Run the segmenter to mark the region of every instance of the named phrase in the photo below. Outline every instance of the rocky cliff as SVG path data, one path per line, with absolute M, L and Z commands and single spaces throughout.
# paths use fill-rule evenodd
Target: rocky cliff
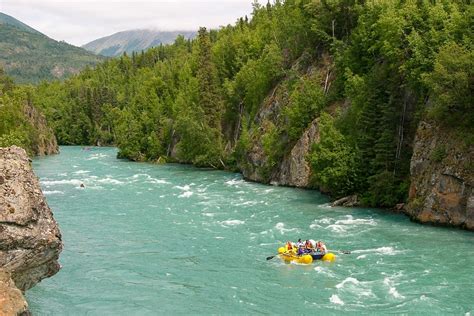
M 34 106 L 30 104 L 26 104 L 24 107 L 24 114 L 27 120 L 33 127 L 37 131 L 32 139 L 32 148 L 33 154 L 39 156 L 55 154 L 59 153 L 59 149 L 56 138 L 52 129 L 48 125 L 46 120 L 43 114 L 38 111 Z
M 277 171 L 272 176 L 271 183 L 277 185 L 292 186 L 305 188 L 310 186 L 310 178 L 311 172 L 309 163 L 307 157 L 313 144 L 319 141 L 318 117 L 311 122 L 308 128 L 307 128 L 288 154 L 284 157 Z
M 332 71 L 333 64 L 328 55 L 321 56 L 320 60 L 313 64 L 309 64 L 304 55 L 293 65 L 291 74 L 281 81 L 268 96 L 254 119 L 254 128 L 250 130 L 251 143 L 246 156 L 245 163 L 241 164 L 240 168 L 244 178 L 253 181 L 295 187 L 308 188 L 312 186 L 310 182 L 311 174 L 310 166 L 307 157 L 314 143 L 319 141 L 318 117 L 313 119 L 302 132 L 300 137 L 295 141 L 288 140 L 288 136 L 285 132 L 278 136 L 280 143 L 275 146 L 280 146 L 277 157 L 273 157 L 266 151 L 264 146 L 265 138 L 270 134 L 272 129 L 279 130 L 284 130 L 287 124 L 285 111 L 292 106 L 289 93 L 289 86 L 302 78 L 311 78 L 316 81 L 320 80 L 321 87 L 326 93 L 334 79 Z
M 421 122 L 418 129 L 414 143 L 414 150 L 410 165 L 411 183 L 409 197 L 409 203 L 405 212 L 413 219 L 422 223 L 430 223 L 449 226 L 455 226 L 474 231 L 474 146 L 468 145 L 453 132 L 433 123 Z
M 61 234 L 52 213 L 45 200 L 36 177 L 33 172 L 29 159 L 24 150 L 15 146 L 7 148 L 0 148 L 0 276 L 0 287 L 6 290 L 0 291 L 0 305 L 7 311 L 7 304 L 15 304 L 10 308 L 18 307 L 13 314 L 23 312 L 24 308 L 18 297 L 18 293 L 9 279 L 9 275 L 16 287 L 22 291 L 27 290 L 43 279 L 53 275 L 59 271 L 60 267 L 58 260 L 62 247 Z

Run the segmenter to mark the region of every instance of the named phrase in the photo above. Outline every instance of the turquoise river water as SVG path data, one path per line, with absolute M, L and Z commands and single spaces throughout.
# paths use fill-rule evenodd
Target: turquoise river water
M 33 314 L 40 315 L 248 314 L 339 314 L 343 312 L 385 314 L 445 314 L 472 315 L 474 308 L 474 234 L 466 231 L 425 226 L 410 222 L 406 216 L 375 209 L 332 208 L 328 204 L 328 198 L 314 191 L 268 186 L 244 181 L 240 174 L 218 171 L 201 170 L 189 166 L 136 163 L 116 159 L 116 148 L 100 148 L 62 147 L 59 155 L 35 159 L 33 165 L 63 235 L 64 249 L 60 257 L 61 271 L 52 278 L 47 278 L 26 293 Z M 324 240 L 330 249 L 350 250 L 352 254 L 339 254 L 335 263 L 316 262 L 308 266 L 282 263 L 278 257 L 267 261 L 285 241 L 299 238 Z

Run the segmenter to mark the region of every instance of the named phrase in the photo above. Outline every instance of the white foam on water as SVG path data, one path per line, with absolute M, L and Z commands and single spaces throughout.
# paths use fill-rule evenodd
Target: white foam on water
M 314 267 L 314 272 L 315 270 L 318 274 L 322 274 L 329 277 L 333 278 L 335 276 L 330 269 L 321 265 L 318 265 Z
M 375 253 L 385 255 L 396 255 L 401 253 L 404 251 L 396 250 L 392 247 L 390 247 L 386 246 L 388 247 L 383 247 L 368 249 L 357 250 L 353 250 L 352 253 Z
M 367 255 L 361 255 L 355 258 L 358 260 L 366 258 Z
M 347 278 L 340 283 L 336 285 L 336 288 L 341 289 L 339 288 L 343 288 L 346 283 L 351 283 L 355 285 L 357 285 L 361 282 L 355 278 L 349 277 Z
M 213 238 L 217 239 L 225 239 L 225 237 L 219 236 L 217 236 Z
M 83 182 L 82 180 L 76 179 L 70 179 L 66 180 L 51 180 L 41 181 L 42 184 L 46 186 L 62 185 L 69 184 L 76 186 L 80 186 Z
M 147 182 L 151 184 L 169 184 L 171 183 L 163 179 L 158 179 L 150 177 Z
M 178 196 L 178 198 L 188 198 L 193 195 L 193 192 L 189 191 L 184 191 L 183 193 Z
M 323 227 L 322 226 L 318 224 L 312 224 L 308 227 L 311 229 L 315 229 Z
M 315 220 L 314 219 L 314 223 L 317 224 L 326 224 L 324 225 L 330 224 L 332 220 L 329 218 L 321 218 L 323 219 Z
M 228 220 L 219 222 L 221 225 L 228 226 L 233 226 L 240 225 L 245 223 L 245 221 L 239 220 Z
M 338 233 L 342 233 L 346 232 L 346 230 L 345 226 L 341 225 L 334 224 L 326 226 L 326 229 L 329 229 L 333 232 Z
M 253 206 L 259 203 L 257 202 L 259 201 L 245 201 L 245 202 L 233 204 L 236 206 L 244 206 L 248 205 Z
M 334 304 L 341 305 L 341 306 L 346 304 L 335 294 L 333 294 L 330 298 L 330 302 Z
M 276 224 L 275 227 L 281 234 L 286 234 L 284 233 L 289 232 L 298 231 L 298 229 L 297 228 L 293 228 L 289 229 L 285 228 L 285 224 L 281 222 L 280 222 Z
M 394 297 L 398 299 L 404 299 L 405 297 L 403 295 L 399 294 L 399 293 L 395 287 L 390 287 L 389 291 L 389 295 L 390 294 Z
M 95 181 L 98 183 L 107 184 L 120 185 L 125 183 L 119 180 L 108 177 L 101 179 Z
M 395 284 L 391 277 L 385 277 L 383 282 L 389 289 L 388 293 L 394 297 L 395 298 L 400 299 L 404 299 L 405 297 L 398 292 L 395 286 Z M 395 278 L 401 276 L 401 274 L 397 274 L 392 277 Z
M 236 178 L 229 180 L 225 182 L 226 185 L 231 186 L 239 186 L 237 185 L 241 184 L 245 183 L 245 180 Z
M 202 213 L 203 216 L 212 217 L 216 215 L 214 213 L 210 213 L 206 212 L 208 213 Z
M 351 225 L 367 225 L 376 226 L 377 224 L 374 219 L 364 219 L 360 218 L 358 219 L 354 219 L 352 215 L 346 215 L 346 219 L 342 220 L 338 220 L 334 223 L 336 224 Z
M 94 160 L 103 158 L 107 157 L 107 155 L 100 153 L 96 153 L 98 154 L 93 154 L 88 158 L 85 160 Z
M 85 174 L 90 173 L 90 171 L 84 170 L 79 170 L 72 173 L 77 174 Z
M 129 178 L 136 180 L 135 181 L 142 177 L 145 178 L 145 182 L 147 183 L 154 184 L 169 184 L 169 182 L 163 179 L 158 179 L 150 176 L 150 175 L 142 173 L 138 173 L 140 174 L 136 174 Z
M 64 194 L 64 192 L 58 190 L 54 190 L 48 191 L 47 190 L 43 191 L 43 194 L 46 195 L 60 194 Z
M 187 185 L 183 186 L 177 186 L 173 187 L 184 191 L 189 191 L 190 189 L 190 185 Z
M 87 189 L 90 190 L 90 189 L 95 190 L 101 190 L 105 189 L 101 186 L 97 185 L 93 186 L 87 186 Z M 78 187 L 81 189 L 84 189 L 82 188 Z

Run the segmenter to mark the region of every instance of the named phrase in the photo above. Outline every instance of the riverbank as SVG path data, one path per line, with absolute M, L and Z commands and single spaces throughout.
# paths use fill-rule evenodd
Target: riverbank
M 15 146 L 7 148 L 0 148 L 0 283 L 0 305 L 5 315 L 28 314 L 28 306 L 22 295 L 26 291 L 42 280 L 57 273 L 60 268 L 58 261 L 59 254 L 62 249 L 61 234 L 51 211 L 47 204 L 40 187 L 39 182 L 32 169 L 29 158 L 24 150 Z

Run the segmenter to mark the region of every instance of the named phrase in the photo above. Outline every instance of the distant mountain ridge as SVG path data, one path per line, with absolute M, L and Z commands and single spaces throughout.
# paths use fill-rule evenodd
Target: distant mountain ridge
M 3 67 L 8 75 L 14 78 L 15 82 L 22 83 L 36 83 L 43 80 L 47 80 L 64 79 L 72 75 L 77 73 L 87 66 L 93 66 L 105 58 L 95 55 L 81 48 L 63 42 L 59 42 L 50 38 L 38 31 L 8 15 L 0 13 L 0 67 Z
M 38 31 L 25 24 L 18 20 L 10 16 L 0 12 L 0 24 L 4 24 L 17 27 L 21 30 L 36 34 L 43 34 Z
M 159 31 L 142 29 L 140 30 L 132 30 L 119 32 L 102 38 L 97 39 L 82 46 L 85 49 L 100 55 L 112 57 L 121 55 L 125 52 L 130 55 L 133 52 L 138 52 L 162 44 L 171 44 L 179 35 L 183 35 L 186 38 L 192 38 L 196 35 L 196 31 Z

